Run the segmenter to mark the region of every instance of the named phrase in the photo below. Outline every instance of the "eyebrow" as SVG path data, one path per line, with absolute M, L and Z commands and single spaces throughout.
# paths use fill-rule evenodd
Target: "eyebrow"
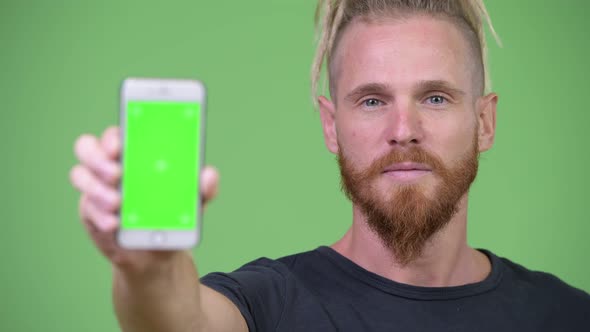
M 456 87 L 451 83 L 447 81 L 443 80 L 426 80 L 418 82 L 418 90 L 426 92 L 427 91 L 431 91 L 436 90 L 441 91 L 457 96 L 462 96 L 466 95 L 466 92 Z
M 367 83 L 361 85 L 357 87 L 345 96 L 344 100 L 351 102 L 355 102 L 356 100 L 364 95 L 372 94 L 381 95 L 387 94 L 387 90 L 391 90 L 389 84 L 379 83 Z
M 387 95 L 391 89 L 390 85 L 383 83 L 378 83 L 375 82 L 371 83 L 367 83 L 359 85 L 344 97 L 345 101 L 354 102 L 362 96 L 371 94 L 380 95 Z M 451 94 L 451 95 L 462 96 L 466 95 L 466 92 L 456 87 L 450 82 L 443 80 L 422 80 L 417 83 L 417 90 L 420 93 L 436 90 L 445 92 Z

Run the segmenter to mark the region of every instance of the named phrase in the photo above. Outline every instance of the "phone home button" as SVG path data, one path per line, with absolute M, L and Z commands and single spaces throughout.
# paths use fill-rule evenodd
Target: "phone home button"
M 161 244 L 165 242 L 165 238 L 164 233 L 156 231 L 157 232 L 153 232 L 151 238 L 153 244 Z

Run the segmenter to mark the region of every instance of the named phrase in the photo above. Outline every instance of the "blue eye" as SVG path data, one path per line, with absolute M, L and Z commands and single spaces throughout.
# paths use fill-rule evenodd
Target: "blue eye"
M 444 97 L 439 95 L 435 95 L 428 97 L 427 100 L 430 104 L 437 105 L 441 105 L 443 104 L 448 100 Z
M 370 98 L 363 101 L 363 105 L 367 107 L 376 107 L 381 105 L 381 101 L 377 100 L 379 99 L 371 98 Z

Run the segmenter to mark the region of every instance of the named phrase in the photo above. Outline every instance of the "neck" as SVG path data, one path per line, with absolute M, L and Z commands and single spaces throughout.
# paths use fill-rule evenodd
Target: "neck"
M 459 202 L 457 212 L 445 227 L 429 239 L 418 258 L 405 265 L 400 265 L 391 251 L 369 227 L 365 216 L 357 205 L 353 205 L 353 224 L 343 237 L 332 248 L 365 269 L 394 281 L 415 286 L 434 287 L 446 287 L 463 285 L 482 281 L 491 272 L 491 265 L 486 255 L 467 246 L 466 230 L 467 224 L 467 193 Z

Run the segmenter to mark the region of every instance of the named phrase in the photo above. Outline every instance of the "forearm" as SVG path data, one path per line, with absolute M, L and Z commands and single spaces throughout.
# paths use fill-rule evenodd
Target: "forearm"
M 136 270 L 114 268 L 113 297 L 116 313 L 123 332 L 176 332 L 200 331 L 204 322 L 204 317 L 201 313 L 198 275 L 192 259 L 188 253 L 180 252 L 173 255 L 163 263 L 151 268 Z

